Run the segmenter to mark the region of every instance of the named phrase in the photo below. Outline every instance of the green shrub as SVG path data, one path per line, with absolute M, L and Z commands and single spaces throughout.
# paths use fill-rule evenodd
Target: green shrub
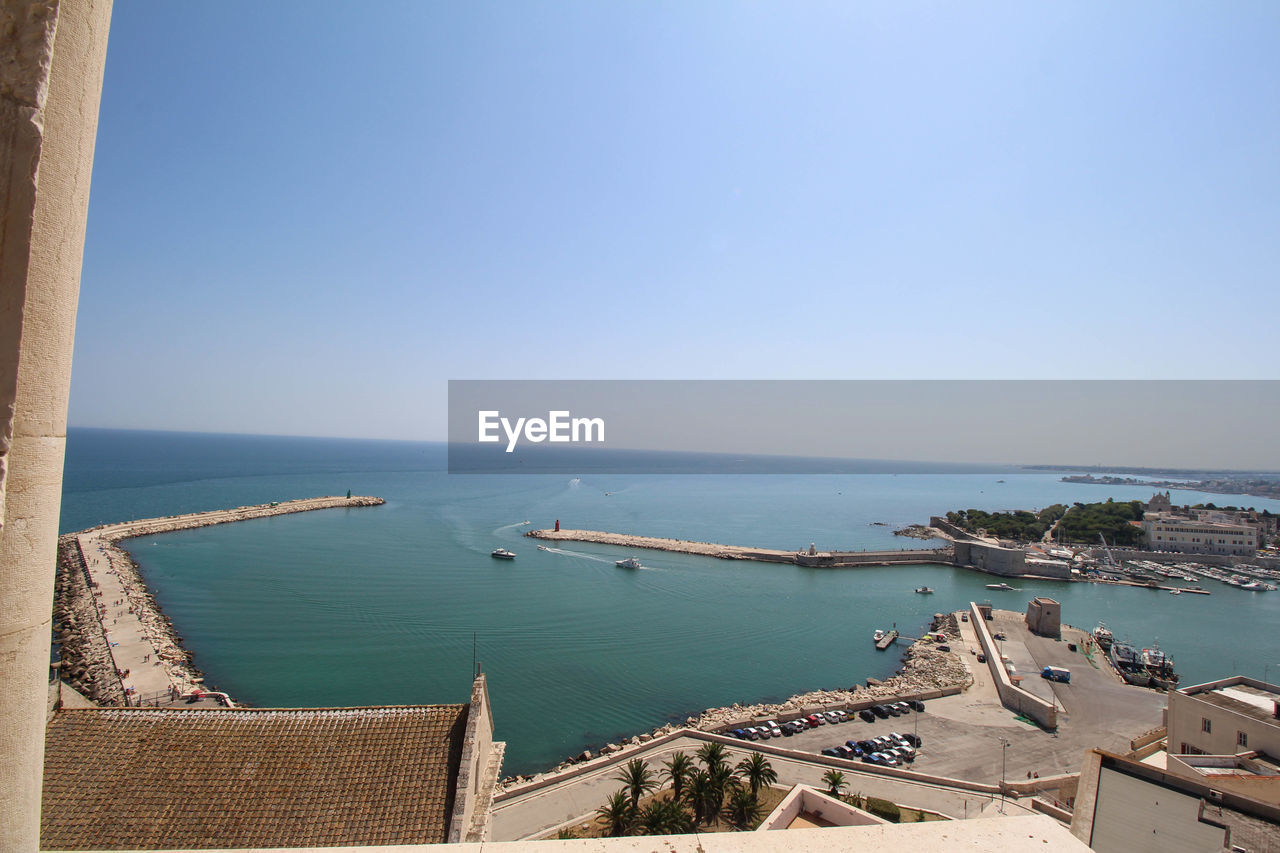
M 898 823 L 901 817 L 901 813 L 899 807 L 890 801 L 870 796 L 866 798 L 866 810 L 875 815 L 894 823 Z

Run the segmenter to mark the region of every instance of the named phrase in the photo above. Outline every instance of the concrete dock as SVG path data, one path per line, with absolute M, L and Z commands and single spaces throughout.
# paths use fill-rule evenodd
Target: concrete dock
M 886 551 L 819 551 L 815 549 L 788 551 L 591 530 L 542 529 L 527 531 L 525 536 L 545 540 L 567 542 L 583 542 L 611 545 L 632 549 L 657 550 L 729 559 L 784 563 L 810 567 L 847 567 L 879 565 L 934 563 L 953 565 L 953 554 L 950 548 L 909 549 Z
M 145 587 L 134 562 L 117 543 L 133 537 L 321 509 L 377 506 L 385 502 L 377 497 L 336 497 L 328 496 L 110 524 L 71 534 L 82 556 L 84 577 L 91 595 L 103 641 L 110 669 L 119 680 L 119 690 L 128 704 L 171 704 L 202 689 L 202 679 L 189 664 L 190 658 Z

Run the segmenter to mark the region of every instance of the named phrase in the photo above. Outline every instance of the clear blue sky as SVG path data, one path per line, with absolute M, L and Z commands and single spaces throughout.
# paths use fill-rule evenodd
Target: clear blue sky
M 1076 4 L 588 2 L 186 3 L 128 1 L 115 4 L 101 111 L 71 394 L 71 425 L 443 440 L 448 378 L 1274 378 L 1280 233 L 1280 5 L 1273 2 Z

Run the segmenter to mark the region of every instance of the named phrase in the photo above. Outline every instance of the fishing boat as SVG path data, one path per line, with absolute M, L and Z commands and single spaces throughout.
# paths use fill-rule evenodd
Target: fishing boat
M 1172 657 L 1158 648 L 1158 643 L 1151 648 L 1143 649 L 1140 656 L 1141 663 L 1150 675 L 1150 686 L 1168 690 L 1176 689 L 1180 677 L 1174 672 Z
M 1138 652 L 1131 646 L 1126 643 L 1117 641 L 1112 644 L 1110 651 L 1110 659 L 1125 682 L 1133 685 L 1147 687 L 1151 682 L 1151 675 L 1142 664 Z
M 1100 623 L 1098 627 L 1093 631 L 1093 637 L 1103 651 L 1109 651 L 1113 642 L 1113 634 L 1105 625 L 1105 623 Z
M 922 586 L 915 589 L 915 593 L 926 594 L 930 594 L 935 593 L 933 589 L 926 586 Z
M 628 569 L 637 569 L 642 568 L 641 563 L 634 556 L 626 559 L 614 562 L 616 567 Z
M 503 560 L 515 560 L 516 554 L 504 548 L 498 548 L 491 552 L 491 557 Z

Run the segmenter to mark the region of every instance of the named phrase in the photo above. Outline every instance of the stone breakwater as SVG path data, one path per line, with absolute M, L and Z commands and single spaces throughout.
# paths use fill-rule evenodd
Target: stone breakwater
M 126 538 L 320 509 L 378 506 L 385 502 L 380 497 L 321 497 L 104 525 L 60 537 L 53 620 L 53 638 L 61 652 L 61 675 L 71 686 L 101 705 L 166 704 L 203 688 L 203 677 L 171 624 L 146 588 L 137 564 L 117 544 Z
M 544 529 L 527 531 L 524 536 L 552 541 L 587 542 L 633 548 L 647 549 L 714 557 L 725 559 L 759 559 L 785 561 L 793 561 L 798 552 L 728 545 L 695 541 L 586 530 L 553 530 Z
M 669 723 L 652 731 L 602 746 L 597 754 L 588 749 L 576 756 L 561 762 L 546 773 L 529 776 L 508 777 L 502 781 L 503 789 L 510 788 L 543 778 L 549 773 L 563 772 L 579 764 L 635 747 L 682 729 L 719 733 L 772 720 L 780 722 L 835 708 L 858 710 L 880 702 L 909 698 L 932 698 L 943 692 L 954 693 L 966 689 L 972 682 L 972 676 L 957 652 L 941 652 L 930 643 L 917 640 L 905 652 L 903 666 L 895 676 L 884 680 L 869 679 L 866 685 L 853 685 L 847 689 L 817 690 L 793 696 L 780 703 L 734 704 L 730 706 L 705 710 L 698 715 L 689 717 L 681 724 Z M 949 614 L 934 623 L 932 630 L 942 631 L 951 636 L 958 636 L 959 630 L 955 614 Z

